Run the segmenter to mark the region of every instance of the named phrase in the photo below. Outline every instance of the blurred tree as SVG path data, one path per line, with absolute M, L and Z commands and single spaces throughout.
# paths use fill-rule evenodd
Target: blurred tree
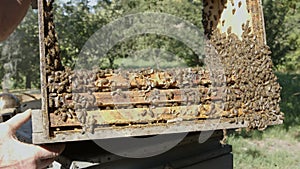
M 263 0 L 264 12 L 266 31 L 267 39 L 267 43 L 270 48 L 272 52 L 272 58 L 273 62 L 276 67 L 280 67 L 288 61 L 294 62 L 293 64 L 297 64 L 294 61 L 296 61 L 295 56 L 291 59 L 289 54 L 293 54 L 297 50 L 299 50 L 299 43 L 300 35 L 299 37 L 300 29 L 300 16 L 299 9 L 300 3 L 296 0 Z M 291 66 L 290 69 L 294 69 Z M 299 60 L 299 54 L 298 57 Z
M 88 6 L 88 1 L 84 0 L 85 1 L 71 1 L 64 4 L 56 10 L 56 19 L 55 19 L 60 42 L 62 55 L 64 59 L 65 64 L 74 68 L 74 64 L 81 49 L 84 44 L 90 37 L 95 32 L 99 30 L 108 24 L 113 22 L 122 17 L 142 12 L 152 12 L 165 13 L 176 16 L 199 27 L 201 33 L 202 24 L 201 21 L 201 1 L 188 1 L 188 2 L 180 0 L 172 1 L 173 0 L 159 1 L 155 0 L 147 1 L 143 0 L 139 1 L 130 1 L 119 0 L 105 1 L 106 0 L 98 1 L 96 5 L 91 7 Z M 100 60 L 98 65 L 102 68 L 117 68 L 121 64 L 114 62 L 118 58 L 125 58 L 133 55 L 137 51 L 148 49 L 162 49 L 174 53 L 182 58 L 184 58 L 189 66 L 193 66 L 203 63 L 199 60 L 199 56 L 190 49 L 191 46 L 187 46 L 182 42 L 173 38 L 164 35 L 154 34 L 141 34 L 125 39 L 121 39 L 103 56 L 99 56 Z M 105 35 L 98 34 L 98 39 L 105 39 L 107 45 L 108 44 L 112 43 L 112 37 L 117 38 L 121 36 L 118 28 L 101 33 Z M 138 25 L 135 23 L 129 23 L 129 25 L 117 25 L 127 30 L 126 26 Z M 103 42 L 94 41 L 94 48 L 102 48 L 96 45 Z M 109 36 L 105 34 L 109 32 Z M 188 37 L 191 39 L 194 37 Z
M 87 39 L 93 32 L 93 22 L 91 16 L 91 9 L 88 4 L 89 0 L 79 0 L 71 1 L 71 0 L 64 3 L 58 2 L 55 6 L 54 20 L 55 22 L 56 28 L 55 30 L 58 35 L 58 40 L 59 40 L 62 59 L 63 63 L 68 66 L 74 67 L 74 62 L 77 56 Z
M 202 1 L 167 0 L 163 1 L 153 0 L 142 0 L 138 1 L 130 0 L 125 1 L 118 1 L 115 3 L 121 7 L 123 16 L 128 16 L 128 15 L 135 17 L 135 23 L 128 22 L 128 26 L 139 27 L 141 31 L 143 29 L 148 29 L 142 27 L 146 25 L 154 26 L 153 30 L 160 26 L 154 24 L 158 20 L 165 20 L 166 26 L 170 27 L 177 28 L 177 32 L 181 33 L 181 38 L 171 37 L 174 30 L 168 30 L 164 33 L 143 33 L 122 41 L 117 44 L 108 54 L 109 58 L 114 58 L 111 56 L 117 56 L 122 58 L 135 55 L 134 52 L 146 50 L 151 51 L 151 49 L 158 51 L 157 49 L 161 49 L 161 52 L 165 51 L 184 59 L 186 61 L 186 65 L 190 66 L 203 65 L 202 61 L 198 55 L 200 53 L 195 53 L 192 48 L 198 47 L 200 42 L 190 43 L 189 46 L 182 41 L 182 38 L 187 39 L 191 42 L 199 41 L 199 39 L 203 40 L 203 35 L 197 35 L 202 36 L 202 39 L 198 37 L 196 38 L 195 34 L 189 34 L 191 33 L 186 31 L 192 27 L 184 23 L 194 24 L 193 25 L 192 29 L 197 29 L 198 33 L 203 32 L 202 19 Z M 148 20 L 144 18 L 136 18 L 140 16 L 133 16 L 135 14 L 139 14 L 143 12 L 153 12 L 156 14 L 162 14 L 161 16 L 157 15 L 152 15 L 159 18 L 148 18 Z M 156 54 L 162 56 L 160 52 L 155 54 L 150 52 L 150 56 L 157 57 Z M 170 18 L 165 18 L 165 14 L 169 14 Z M 145 21 L 150 22 L 152 19 L 153 24 L 149 23 L 145 23 Z M 164 19 L 174 18 L 172 21 Z M 136 30 L 137 33 L 140 30 Z M 172 24 L 174 25 L 167 25 Z
M 14 33 L 9 37 L 9 39 L 2 43 L 2 49 L 1 56 L 3 61 L 2 64 L 7 64 L 11 65 L 11 71 L 13 72 L 11 78 L 15 80 L 14 87 L 21 88 L 30 88 L 33 86 L 38 87 L 40 82 L 39 73 L 39 53 L 38 30 L 38 22 L 37 15 L 36 11 L 29 10 L 26 16 L 22 22 L 18 27 Z M 7 73 L 6 70 L 2 73 Z
M 194 25 L 196 29 L 202 30 L 202 0 L 138 0 L 99 0 L 95 5 L 90 5 L 89 0 L 70 0 L 68 1 L 56 1 L 55 10 L 54 9 L 55 17 L 56 31 L 59 39 L 62 59 L 64 64 L 73 68 L 75 63 L 82 48 L 89 38 L 100 29 L 122 17 L 143 12 L 165 13 L 179 18 Z M 299 8 L 300 3 L 296 0 L 263 0 L 265 21 L 267 37 L 267 42 L 272 51 L 272 59 L 277 68 L 283 67 L 287 71 L 300 69 L 299 58 L 300 51 L 299 46 L 300 42 L 299 37 L 300 33 Z M 12 77 L 15 81 L 14 86 L 30 88 L 39 86 L 40 81 L 39 74 L 38 22 L 37 21 L 37 11 L 29 10 L 28 14 L 13 34 L 7 41 L 0 43 L 0 81 L 3 77 L 5 72 L 4 67 L 4 63 L 12 63 L 13 70 L 16 70 Z M 192 50 L 195 46 L 186 44 L 178 38 L 171 37 L 165 34 L 151 33 L 143 33 L 123 39 L 117 42 L 105 55 L 100 57 L 99 66 L 102 68 L 116 68 L 122 66 L 123 62 L 117 59 L 138 57 L 143 55 L 150 56 L 154 58 L 165 57 L 166 62 L 172 62 L 175 56 L 182 58 L 187 66 L 194 66 L 203 64 L 199 54 Z M 112 30 L 110 35 L 105 35 L 99 38 L 107 37 L 120 38 L 121 34 L 117 31 L 123 29 L 127 31 L 133 31 L 125 28 L 132 26 L 134 23 L 127 22 L 118 29 Z M 193 28 L 188 27 L 181 23 L 172 25 L 188 37 L 190 41 L 195 41 L 194 37 L 189 37 L 189 33 L 185 31 Z M 145 24 L 141 19 L 136 21 L 137 26 Z M 137 65 L 135 61 L 131 60 L 133 66 Z M 143 60 L 150 60 L 144 56 Z M 175 30 L 166 30 L 170 33 Z M 111 39 L 106 39 L 108 44 Z

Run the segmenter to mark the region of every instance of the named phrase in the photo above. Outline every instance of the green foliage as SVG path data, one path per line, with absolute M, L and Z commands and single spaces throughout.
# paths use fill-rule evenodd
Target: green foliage
M 75 63 L 78 59 L 79 53 L 86 42 L 95 32 L 104 26 L 115 21 L 119 18 L 137 13 L 146 12 L 166 13 L 180 18 L 196 26 L 200 31 L 203 30 L 201 13 L 202 7 L 202 0 L 138 0 L 100 0 L 93 6 L 89 5 L 89 0 L 71 0 L 69 1 L 56 1 L 55 12 L 55 16 L 56 30 L 60 44 L 61 53 L 64 64 L 73 68 Z M 300 51 L 299 47 L 300 41 L 299 34 L 300 36 L 299 20 L 300 16 L 299 11 L 300 2 L 296 0 L 263 0 L 267 39 L 268 44 L 272 51 L 272 59 L 278 70 L 300 72 Z M 138 54 L 148 55 L 154 58 L 158 56 L 162 56 L 173 65 L 181 65 L 181 63 L 171 63 L 170 58 L 174 55 L 178 58 L 177 60 L 183 59 L 185 65 L 190 66 L 202 65 L 203 64 L 201 59 L 191 46 L 184 43 L 176 38 L 160 34 L 153 34 L 147 33 L 124 39 L 113 46 L 105 56 L 102 55 L 98 65 L 103 68 L 116 68 L 122 66 L 122 59 L 132 57 L 137 57 Z M 3 77 L 5 72 L 3 67 L 5 63 L 9 62 L 12 58 L 16 60 L 16 72 L 12 78 L 15 87 L 24 87 L 39 86 L 39 66 L 38 33 L 37 11 L 30 10 L 22 23 L 11 37 L 5 42 L 0 43 L 0 50 L 1 54 L 0 63 L 0 80 Z M 192 37 L 188 37 L 191 41 L 195 41 Z M 186 26 L 181 29 L 186 31 Z M 117 35 L 118 31 L 113 33 Z M 181 27 L 181 24 L 176 25 Z
M 92 10 L 88 4 L 88 0 L 82 0 L 80 1 L 69 1 L 61 5 L 61 4 L 55 6 L 54 23 L 55 21 L 56 28 L 55 30 L 58 36 L 59 44 L 60 42 L 61 57 L 64 64 L 65 65 L 72 67 L 74 66 L 74 59 L 76 58 L 87 39 L 93 32 L 95 29 L 92 21 L 93 21 L 90 10 Z
M 99 1 L 94 7 L 89 7 L 87 1 L 75 1 L 75 3 L 68 2 L 61 7 L 57 6 L 55 22 L 56 20 L 57 30 L 61 46 L 61 51 L 65 64 L 73 68 L 75 63 L 74 61 L 78 61 L 77 57 L 84 44 L 93 33 L 99 30 L 104 26 L 115 21 L 119 18 L 142 12 L 163 12 L 172 15 L 177 15 L 178 18 L 199 26 L 201 32 L 202 25 L 201 22 L 201 2 L 193 1 L 188 2 L 184 1 L 173 1 L 169 0 L 165 1 L 159 1 L 155 0 L 151 1 L 122 1 Z M 159 34 L 140 34 L 125 39 L 121 39 L 103 56 L 98 57 L 99 59 L 99 66 L 102 68 L 116 68 L 122 66 L 114 61 L 118 58 L 125 58 L 130 57 L 138 51 L 157 49 L 162 49 L 186 60 L 188 66 L 194 66 L 202 63 L 197 54 L 187 46 L 181 42 L 171 37 Z M 112 37 L 116 37 L 121 36 L 117 30 L 119 28 L 111 28 L 116 29 L 109 32 L 104 32 L 103 35 L 99 34 L 99 36 L 103 36 L 107 33 L 111 34 L 108 38 L 98 37 L 97 38 L 107 40 L 109 44 Z M 127 25 L 117 25 L 120 26 L 128 26 L 129 28 L 133 26 L 138 26 L 138 17 L 135 23 L 126 23 Z M 100 48 L 95 44 L 93 48 Z M 102 43 L 95 41 L 94 43 Z
M 29 10 L 29 12 L 15 32 L 11 35 L 9 39 L 2 43 L 1 48 L 2 49 L 1 56 L 1 63 L 3 64 L 10 65 L 11 68 L 7 70 L 3 70 L 3 67 L 1 66 L 2 70 L 1 71 L 1 77 L 8 73 L 11 73 L 11 80 L 15 83 L 10 87 L 25 88 L 31 88 L 33 84 L 33 87 L 38 87 L 40 82 L 39 71 L 39 50 L 38 33 L 38 29 L 37 20 L 38 20 L 36 11 Z
M 100 67 L 104 67 L 115 68 L 121 66 L 121 65 L 113 61 L 118 58 L 124 58 L 131 57 L 136 54 L 136 52 L 148 51 L 149 57 L 158 57 L 157 54 L 162 58 L 161 52 L 165 52 L 169 53 L 174 54 L 179 57 L 185 59 L 187 65 L 192 66 L 202 64 L 197 54 L 192 50 L 185 44 L 179 40 L 169 36 L 163 34 L 153 33 L 145 33 L 143 34 L 139 34 L 120 41 L 107 53 L 105 59 L 107 64 L 106 66 L 100 65 Z M 144 12 L 148 12 L 165 13 L 171 15 L 177 16 L 179 20 L 181 19 L 196 25 L 199 26 L 200 32 L 202 27 L 201 20 L 201 3 L 193 1 L 189 2 L 183 1 L 173 1 L 169 0 L 163 1 L 151 0 L 153 1 L 112 1 L 113 6 L 119 13 L 123 18 L 129 15 L 135 18 L 135 23 L 126 23 L 128 28 L 124 27 L 124 29 L 128 29 L 130 32 L 130 27 L 140 27 L 140 29 L 147 29 L 142 26 L 145 26 L 143 19 L 139 20 L 138 16 L 132 16 Z M 156 49 L 160 49 L 160 52 L 156 53 L 150 53 Z M 100 14 L 102 14 L 104 10 L 100 10 Z M 100 62 L 105 64 L 105 61 Z M 164 20 L 163 16 L 161 19 Z
M 272 59 L 275 66 L 281 70 L 290 71 L 294 71 L 300 68 L 300 63 L 299 65 L 300 58 L 299 54 L 300 50 L 299 48 L 300 42 L 300 35 L 299 37 L 300 29 L 300 14 L 299 12 L 300 2 L 296 0 L 263 0 L 264 12 L 265 22 L 266 28 L 267 42 L 272 52 Z
M 290 127 L 297 126 L 300 124 L 300 116 L 299 112 L 300 108 L 300 75 L 298 74 L 290 74 L 278 73 L 277 75 L 279 79 L 278 81 L 282 87 L 281 98 L 282 98 L 280 106 L 281 107 L 281 111 L 285 113 L 285 120 L 284 125 L 286 129 L 289 129 Z

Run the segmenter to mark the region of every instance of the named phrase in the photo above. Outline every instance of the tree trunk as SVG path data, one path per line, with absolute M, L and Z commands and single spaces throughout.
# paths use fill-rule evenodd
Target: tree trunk
M 114 59 L 113 55 L 112 57 L 109 57 L 109 68 L 113 69 Z
M 26 83 L 25 87 L 27 88 L 25 89 L 31 89 L 31 76 L 30 75 L 26 75 L 26 80 L 25 78 Z

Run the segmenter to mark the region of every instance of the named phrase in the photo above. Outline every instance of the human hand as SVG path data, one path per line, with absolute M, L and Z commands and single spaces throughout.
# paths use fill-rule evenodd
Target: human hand
M 54 160 L 64 149 L 65 145 L 59 144 L 45 145 L 41 146 L 29 144 L 21 142 L 16 138 L 15 133 L 24 123 L 30 119 L 31 114 L 31 110 L 28 110 L 23 113 L 18 114 L 9 120 L 5 122 L 0 124 L 0 168 L 24 168 L 28 169 L 35 168 L 45 168 L 51 164 Z

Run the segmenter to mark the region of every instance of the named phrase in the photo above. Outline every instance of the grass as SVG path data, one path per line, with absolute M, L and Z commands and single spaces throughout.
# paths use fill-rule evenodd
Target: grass
M 251 136 L 246 137 L 240 134 L 235 134 L 229 137 L 229 144 L 233 145 L 234 163 L 234 168 L 241 169 L 239 168 L 260 169 L 271 169 L 276 168 L 280 169 L 283 168 L 292 169 L 296 169 L 300 167 L 300 145 L 299 141 L 294 136 L 295 133 L 300 132 L 295 129 L 288 133 L 281 127 L 275 127 L 269 129 L 263 133 L 253 132 L 257 134 L 251 133 Z
M 281 106 L 281 111 L 285 113 L 285 117 L 284 124 L 270 127 L 262 132 L 258 131 L 246 132 L 244 130 L 231 134 L 227 142 L 233 146 L 234 164 L 234 168 L 239 169 L 296 169 L 300 168 L 300 74 L 293 74 L 277 73 L 278 81 L 282 87 L 282 91 L 281 95 L 282 99 L 280 106 Z

